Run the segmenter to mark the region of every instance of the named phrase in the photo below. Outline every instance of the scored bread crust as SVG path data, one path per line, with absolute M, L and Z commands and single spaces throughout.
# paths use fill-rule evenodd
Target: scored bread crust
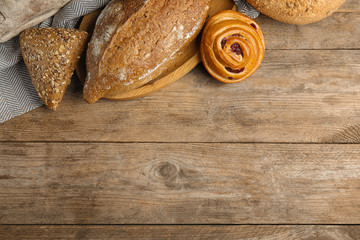
M 329 16 L 335 11 L 343 4 L 344 0 L 247 0 L 250 4 L 262 13 L 276 20 L 287 23 L 300 25 L 307 24 L 319 21 L 324 18 Z
M 90 103 L 95 103 L 98 99 L 115 92 L 125 92 L 141 86 L 155 79 L 171 65 L 174 59 L 196 36 L 200 31 L 208 15 L 210 0 L 130 0 L 126 1 L 112 0 L 102 12 L 99 17 L 91 40 L 88 47 L 86 61 L 87 74 L 83 92 L 85 100 Z
M 5 42 L 16 36 L 24 30 L 40 23 L 52 16 L 56 14 L 62 7 L 71 0 L 0 0 L 0 43 Z

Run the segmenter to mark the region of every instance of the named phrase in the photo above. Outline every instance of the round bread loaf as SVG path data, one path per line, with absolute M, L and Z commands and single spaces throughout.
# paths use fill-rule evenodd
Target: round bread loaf
M 340 7 L 344 0 L 247 0 L 250 4 L 262 13 L 276 20 L 287 23 L 300 25 L 305 24 L 316 22 L 330 15 Z

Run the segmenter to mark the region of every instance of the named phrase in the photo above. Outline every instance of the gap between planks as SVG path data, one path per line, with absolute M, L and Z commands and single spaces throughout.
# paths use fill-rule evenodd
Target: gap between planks
M 236 226 L 222 225 L 211 225 L 207 226 L 201 225 L 195 225 L 191 226 L 185 225 L 170 226 L 166 225 L 148 226 L 139 225 L 133 226 L 104 226 L 100 225 L 94 226 L 81 226 L 76 225 L 72 226 L 0 226 L 0 232 L 6 237 L 13 239 L 60 239 L 65 237 L 75 239 L 134 239 L 134 237 L 138 239 L 236 239 L 269 239 L 277 240 L 281 239 L 292 240 L 325 239 L 340 240 L 357 240 L 360 233 L 360 227 L 348 225 L 340 226 L 329 225 L 327 226 L 314 225 L 304 226 L 300 225 L 296 226 L 288 225 L 279 226 L 267 225 L 258 226 L 250 225 L 240 225 Z
M 57 144 L 55 143 L 62 144 L 73 144 L 71 143 L 78 144 L 234 144 L 245 145 L 252 144 L 277 145 L 360 145 L 360 143 L 354 143 L 348 142 L 340 143 L 342 142 L 337 143 L 323 142 L 325 143 L 317 142 L 225 142 L 227 141 L 221 142 L 209 142 L 195 141 L 193 142 L 189 141 L 185 142 L 177 141 L 172 142 L 168 141 L 169 142 L 146 141 L 89 141 L 36 141 L 38 140 L 30 141 L 26 140 L 22 141 L 20 140 L 10 141 L 8 140 L 4 141 L 0 140 L 0 143 L 48 143 Z

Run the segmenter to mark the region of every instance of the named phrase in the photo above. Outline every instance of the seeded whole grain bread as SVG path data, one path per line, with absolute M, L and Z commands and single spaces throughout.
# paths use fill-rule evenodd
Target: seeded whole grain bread
M 88 47 L 86 61 L 87 75 L 83 92 L 86 102 L 93 103 L 103 97 L 115 92 L 124 92 L 141 86 L 155 79 L 171 65 L 173 60 L 196 36 L 203 26 L 209 10 L 210 0 L 129 0 L 125 1 L 119 0 L 112 0 L 98 17 L 95 29 Z
M 252 6 L 262 13 L 276 20 L 287 23 L 301 25 L 316 22 L 324 18 L 329 16 L 341 6 L 344 0 L 247 0 Z
M 67 87 L 70 83 L 71 77 L 88 40 L 88 33 L 86 32 L 75 29 L 63 28 L 30 28 L 21 33 L 20 38 L 20 44 L 23 58 L 28 70 L 33 84 L 40 97 L 49 109 L 56 110 L 64 95 Z
M 6 42 L 8 40 L 17 35 L 25 29 L 36 25 L 40 23 L 46 19 L 56 14 L 64 5 L 70 1 L 70 0 L 7 0 L 0 0 L 0 43 Z

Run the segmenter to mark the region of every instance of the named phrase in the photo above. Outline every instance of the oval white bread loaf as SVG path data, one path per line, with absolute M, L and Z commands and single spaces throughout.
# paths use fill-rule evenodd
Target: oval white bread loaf
M 36 25 L 55 14 L 67 3 L 71 0 L 15 0 L 0 0 L 0 43 L 6 42 L 8 40 L 17 35 L 24 30 L 28 28 Z
M 86 62 L 87 76 L 83 92 L 85 100 L 90 103 L 94 103 L 99 99 L 113 92 L 127 91 L 141 86 L 155 79 L 171 65 L 172 61 L 199 33 L 204 23 L 209 11 L 210 0 L 129 0 L 125 1 L 112 0 L 102 12 L 99 17 L 91 40 L 88 46 Z

